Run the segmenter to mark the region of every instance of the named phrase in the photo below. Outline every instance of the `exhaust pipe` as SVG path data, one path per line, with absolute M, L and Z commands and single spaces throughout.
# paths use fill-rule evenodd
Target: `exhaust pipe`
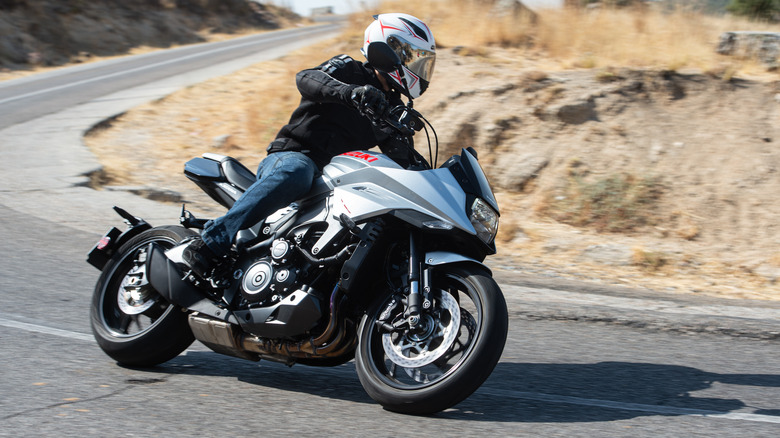
M 306 341 L 282 341 L 263 338 L 243 332 L 238 325 L 215 319 L 195 313 L 189 316 L 189 324 L 196 339 L 214 351 L 219 353 L 255 361 L 262 358 L 292 365 L 296 359 L 309 358 L 324 358 L 337 357 L 349 352 L 356 345 L 356 337 L 349 337 L 346 320 L 339 318 L 336 304 L 339 293 L 338 287 L 331 297 L 330 316 L 328 325 L 322 334 L 315 338 L 313 337 Z
M 166 256 L 162 247 L 153 242 L 148 245 L 147 250 L 146 270 L 149 282 L 156 291 L 169 302 L 188 310 L 195 311 L 229 323 L 238 324 L 238 321 L 230 311 L 217 306 L 200 290 L 187 280 L 177 265 Z

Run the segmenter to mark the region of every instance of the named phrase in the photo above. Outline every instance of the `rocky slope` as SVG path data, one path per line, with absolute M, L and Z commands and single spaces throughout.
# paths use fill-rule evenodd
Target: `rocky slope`
M 162 47 L 203 41 L 202 32 L 232 33 L 244 29 L 273 29 L 301 19 L 288 10 L 248 0 L 138 0 L 134 1 L 114 0 L 0 0 L 0 68 L 12 69 L 27 68 L 39 65 L 49 66 L 82 60 L 94 55 L 105 56 L 126 53 L 129 49 L 140 46 Z
M 476 56 L 466 56 L 456 48 L 440 50 L 435 80 L 416 105 L 436 126 L 442 148 L 441 157 L 467 146 L 475 146 L 498 193 L 502 213 L 497 262 L 518 271 L 673 291 L 717 294 L 722 296 L 780 299 L 780 204 L 780 152 L 775 145 L 780 141 L 780 82 L 775 79 L 752 81 L 686 72 L 588 70 L 546 71 L 518 52 L 496 48 Z M 178 93 L 160 102 L 150 103 L 117 119 L 111 128 L 91 134 L 87 142 L 106 162 L 117 159 L 127 148 L 140 151 L 127 162 L 113 163 L 114 169 L 133 169 L 133 178 L 120 177 L 117 184 L 163 188 L 178 192 L 196 209 L 214 204 L 181 175 L 182 162 L 207 150 L 237 156 L 253 169 L 264 154 L 264 147 L 284 120 L 273 121 L 265 131 L 256 126 L 266 122 L 265 103 L 270 98 L 295 104 L 294 75 L 301 56 L 262 65 Z M 573 219 L 596 217 L 596 207 L 606 211 L 603 223 Z M 425 152 L 424 139 L 418 139 L 418 149 Z
M 469 76 L 478 78 L 479 87 L 462 87 L 436 95 L 436 101 L 424 103 L 439 126 L 456 127 L 440 137 L 448 152 L 459 146 L 473 144 L 483 151 L 492 182 L 504 191 L 504 244 L 525 260 L 575 267 L 582 272 L 603 270 L 627 283 L 664 285 L 671 288 L 693 290 L 718 289 L 739 295 L 745 289 L 759 289 L 768 295 L 777 294 L 780 275 L 780 206 L 777 202 L 780 186 L 780 80 L 755 81 L 686 72 L 590 70 L 549 72 L 510 69 L 487 76 L 478 64 L 459 59 L 453 69 L 437 69 L 437 80 L 455 83 Z

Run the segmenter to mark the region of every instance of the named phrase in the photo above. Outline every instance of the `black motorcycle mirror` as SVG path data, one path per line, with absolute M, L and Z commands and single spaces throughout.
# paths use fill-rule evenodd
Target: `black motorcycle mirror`
M 405 89 L 407 97 L 411 95 L 409 91 L 408 85 L 404 74 L 402 61 L 398 55 L 386 42 L 379 41 L 369 43 L 366 54 L 367 59 L 372 66 L 381 72 L 388 73 L 397 72 Z
M 367 49 L 367 59 L 372 66 L 381 71 L 387 73 L 395 71 L 402 66 L 402 62 L 398 55 L 387 43 L 375 41 L 370 43 Z

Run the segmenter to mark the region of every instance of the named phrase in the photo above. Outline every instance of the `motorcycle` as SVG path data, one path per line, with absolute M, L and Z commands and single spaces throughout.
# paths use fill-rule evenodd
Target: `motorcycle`
M 435 169 L 410 146 L 414 159 L 407 170 L 380 152 L 356 151 L 333 157 L 305 197 L 237 234 L 231 253 L 207 280 L 201 279 L 176 262 L 179 242 L 196 235 L 206 223 L 183 208 L 179 226 L 154 226 L 118 207 L 113 207 L 129 226 L 123 231 L 112 227 L 88 254 L 88 262 L 101 271 L 91 302 L 91 329 L 102 351 L 121 364 L 138 367 L 153 366 L 175 358 L 196 339 L 215 352 L 255 361 L 266 359 L 291 365 L 337 366 L 354 359 L 357 375 L 366 392 L 387 410 L 418 415 L 439 412 L 466 399 L 487 379 L 500 359 L 507 336 L 508 318 L 505 300 L 483 259 L 496 252 L 494 239 L 498 228 L 499 207 L 473 148 L 465 149 Z M 255 175 L 233 158 L 209 153 L 185 163 L 185 175 L 220 204 L 229 208 L 255 180 Z M 373 119 L 408 145 L 417 130 L 433 128 L 413 106 L 411 101 Z M 375 42 L 367 50 L 371 64 L 384 71 L 403 74 L 397 54 Z M 429 158 L 436 165 L 429 136 Z

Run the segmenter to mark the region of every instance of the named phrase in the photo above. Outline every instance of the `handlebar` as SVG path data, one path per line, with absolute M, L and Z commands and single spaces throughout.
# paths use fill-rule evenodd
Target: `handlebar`
M 406 167 L 409 169 L 424 170 L 432 168 L 431 163 L 436 166 L 435 156 L 438 155 L 438 139 L 435 131 L 431 125 L 418 111 L 414 110 L 411 103 L 398 105 L 380 114 L 376 114 L 371 108 L 364 108 L 360 111 L 375 125 L 398 140 L 408 149 L 410 164 Z M 428 144 L 429 154 L 431 161 L 427 161 L 420 153 L 415 150 L 412 140 L 413 135 L 417 132 L 425 129 L 428 140 Z M 431 127 L 436 143 L 436 154 L 431 149 L 431 141 L 426 125 Z
M 418 112 L 410 107 L 405 105 L 398 105 L 385 113 L 381 119 L 386 124 L 403 137 L 409 137 L 414 135 L 414 133 L 423 129 L 422 115 Z

